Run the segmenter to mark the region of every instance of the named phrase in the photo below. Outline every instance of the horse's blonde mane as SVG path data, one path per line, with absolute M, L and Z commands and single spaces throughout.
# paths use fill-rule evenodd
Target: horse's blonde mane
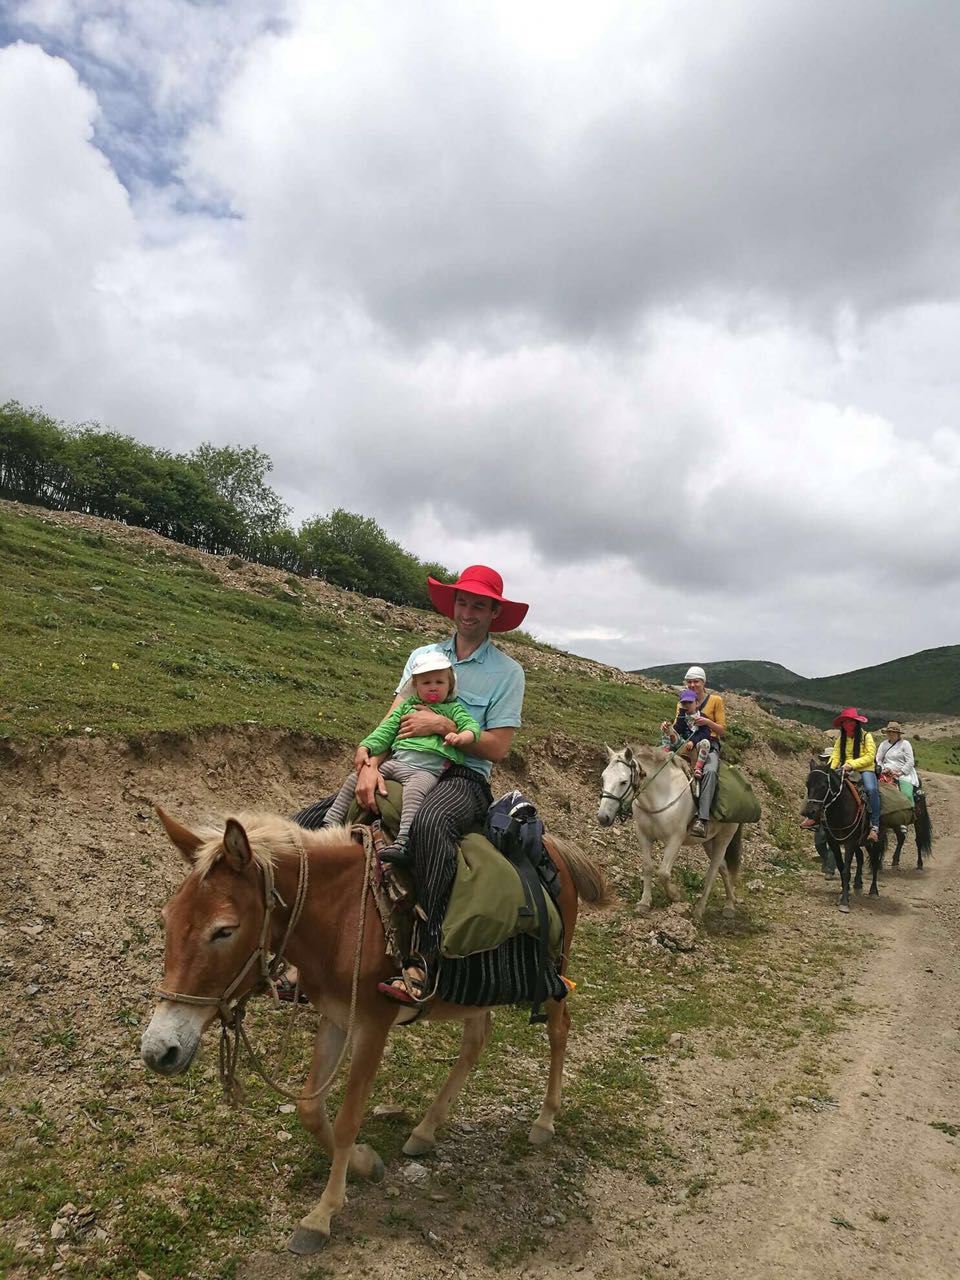
M 330 845 L 347 843 L 349 839 L 349 828 L 339 826 L 310 831 L 300 827 L 293 821 L 272 813 L 253 811 L 230 815 L 244 828 L 254 860 L 260 866 L 274 866 L 277 857 L 287 853 L 297 856 L 301 847 L 308 852 Z M 205 878 L 224 854 L 224 831 L 207 828 L 196 833 L 204 841 L 196 853 L 195 870 L 201 879 Z

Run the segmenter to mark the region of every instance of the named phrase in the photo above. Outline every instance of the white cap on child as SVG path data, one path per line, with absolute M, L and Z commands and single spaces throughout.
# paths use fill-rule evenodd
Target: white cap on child
M 440 650 L 430 650 L 417 656 L 412 665 L 410 678 L 406 681 L 400 690 L 400 696 L 405 699 L 415 695 L 414 678 L 418 676 L 440 671 L 448 670 L 453 673 L 449 697 L 453 698 L 456 694 L 456 675 L 449 657 Z

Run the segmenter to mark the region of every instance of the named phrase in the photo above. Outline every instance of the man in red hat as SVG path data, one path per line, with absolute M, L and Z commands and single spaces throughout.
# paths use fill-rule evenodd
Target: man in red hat
M 380 986 L 384 994 L 403 1003 L 419 1003 L 434 990 L 442 924 L 455 876 L 458 839 L 472 826 L 482 821 L 493 798 L 488 783 L 493 764 L 505 758 L 520 725 L 524 690 L 524 672 L 518 663 L 492 644 L 489 633 L 512 631 L 523 621 L 529 605 L 505 599 L 501 575 L 487 566 L 475 565 L 465 569 L 456 583 L 446 584 L 428 577 L 428 589 L 435 608 L 456 623 L 454 633 L 444 641 L 414 649 L 406 663 L 391 710 L 397 706 L 415 660 L 425 652 L 439 650 L 448 656 L 455 670 L 458 698 L 481 727 L 480 738 L 464 750 L 465 762 L 446 769 L 418 812 L 411 829 L 410 838 L 419 903 L 427 917 L 421 928 L 420 953 L 404 966 L 403 976 Z M 425 706 L 404 715 L 397 740 L 456 731 L 451 721 Z M 380 757 L 359 758 L 356 798 L 368 808 L 376 809 L 376 795 L 386 793 L 379 769 Z

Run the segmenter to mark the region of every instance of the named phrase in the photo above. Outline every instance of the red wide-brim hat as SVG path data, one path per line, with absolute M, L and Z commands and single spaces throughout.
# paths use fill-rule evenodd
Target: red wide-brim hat
M 839 715 L 833 720 L 833 727 L 840 728 L 843 720 L 850 719 L 857 721 L 863 724 L 869 723 L 866 716 L 860 715 L 855 707 L 848 707 L 841 711 Z
M 453 583 L 442 583 L 431 577 L 427 578 L 428 591 L 435 608 L 442 614 L 450 618 L 454 617 L 455 596 L 458 591 L 490 598 L 499 603 L 501 607 L 490 628 L 492 632 L 506 632 L 517 628 L 523 620 L 529 608 L 528 604 L 507 600 L 503 595 L 503 581 L 501 575 L 491 568 L 483 565 L 473 565 L 463 570 L 459 580 Z

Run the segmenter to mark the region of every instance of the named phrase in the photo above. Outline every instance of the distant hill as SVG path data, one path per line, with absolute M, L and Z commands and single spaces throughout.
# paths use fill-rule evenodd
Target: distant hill
M 744 689 L 784 691 L 796 685 L 806 684 L 805 678 L 777 663 L 758 660 L 732 660 L 706 664 L 710 687 L 721 690 L 725 689 L 738 690 Z M 633 673 L 660 680 L 669 684 L 682 684 L 687 668 L 693 664 L 686 662 L 649 667 Z
M 839 706 L 854 704 L 874 721 L 880 717 L 945 716 L 960 714 L 960 645 L 933 648 L 881 664 L 825 677 L 805 678 L 776 663 L 759 660 L 740 660 L 705 663 L 710 685 L 717 689 L 754 694 L 768 710 L 821 726 L 829 723 Z M 637 673 L 672 684 L 681 684 L 688 662 L 643 668 Z

